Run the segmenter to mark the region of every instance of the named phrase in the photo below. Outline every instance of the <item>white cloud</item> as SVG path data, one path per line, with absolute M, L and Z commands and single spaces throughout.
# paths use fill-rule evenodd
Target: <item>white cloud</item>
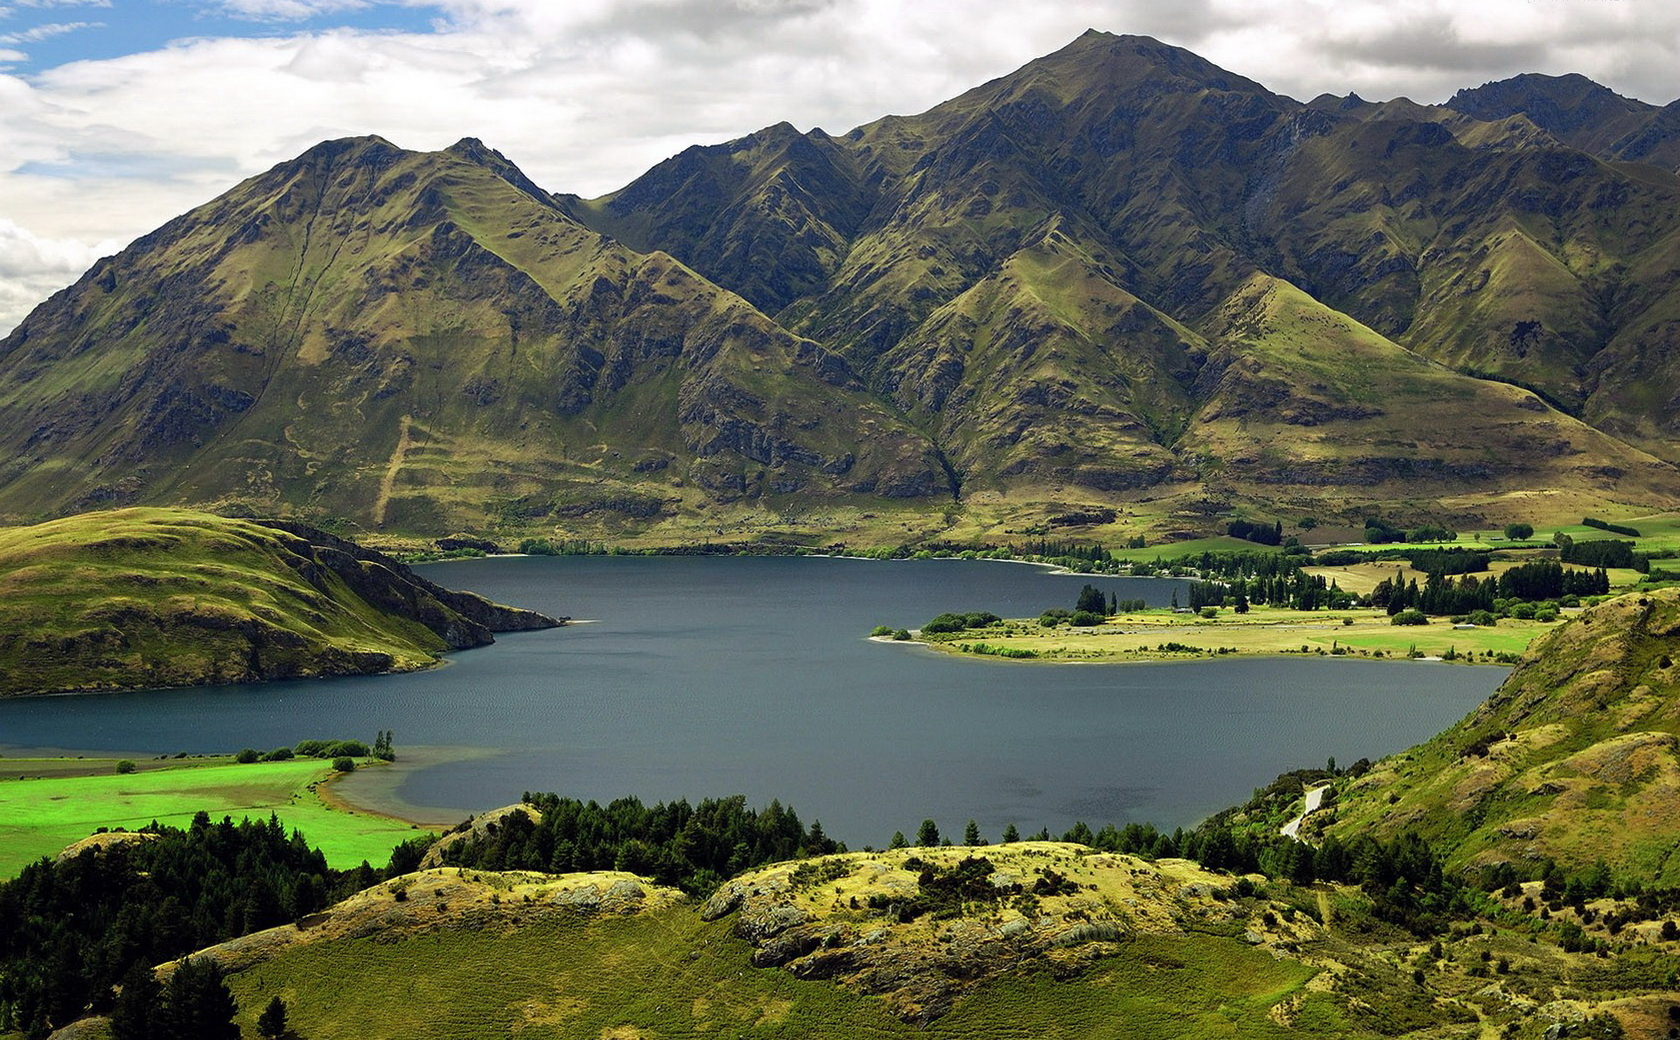
M 1524 71 L 1584 73 L 1626 94 L 1659 104 L 1672 100 L 1680 54 L 1680 7 L 1647 0 L 1409 0 L 1404 4 L 1366 0 L 1066 0 L 1052 6 L 973 0 L 402 0 L 439 16 L 433 32 L 332 31 L 255 39 L 191 39 L 148 53 L 68 64 L 25 79 L 0 76 L 0 216 L 30 228 L 45 241 L 128 240 L 324 138 L 376 132 L 403 147 L 432 150 L 471 135 L 502 151 L 547 189 L 597 195 L 613 189 L 688 145 L 730 139 L 782 120 L 839 133 L 887 113 L 915 113 L 1067 44 L 1087 28 L 1156 36 L 1303 101 L 1324 91 L 1440 102 L 1457 89 Z M 358 0 L 216 0 L 224 9 L 272 19 L 328 11 Z M 19 316 L 0 300 L 0 327 Z M 29 7 L 89 5 L 27 0 Z
M 364 0 L 220 0 L 216 5 L 221 11 L 233 17 L 261 21 L 299 21 L 323 15 L 349 10 L 365 9 L 369 4 Z
M 107 241 L 90 246 L 78 240 L 44 238 L 6 218 L 0 217 L 0 336 L 9 332 L 33 305 L 73 281 L 100 257 L 115 252 L 118 243 Z
M 0 34 L 0 44 L 12 45 L 30 43 L 37 43 L 50 38 L 87 29 L 102 27 L 102 23 L 79 21 L 66 23 L 47 23 L 16 32 Z

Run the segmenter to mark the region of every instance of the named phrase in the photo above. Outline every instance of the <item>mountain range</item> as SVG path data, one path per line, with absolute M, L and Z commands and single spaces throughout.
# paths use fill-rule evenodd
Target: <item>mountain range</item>
M 683 538 L 728 531 L 996 532 L 1072 517 L 1100 536 L 1117 529 L 1193 527 L 1230 514 L 1352 520 L 1374 512 L 1468 524 L 1669 508 L 1680 487 L 1680 109 L 1631 101 L 1583 78 L 1528 75 L 1460 92 L 1442 107 L 1324 96 L 1303 104 L 1153 39 L 1089 32 L 1059 51 L 916 116 L 889 116 L 839 136 L 780 124 L 725 144 L 691 147 L 602 199 L 548 193 L 480 141 L 414 154 L 375 137 L 326 142 L 164 225 L 39 306 L 0 346 L 0 515 L 20 521 L 121 504 L 186 504 L 403 533 L 542 531 Z

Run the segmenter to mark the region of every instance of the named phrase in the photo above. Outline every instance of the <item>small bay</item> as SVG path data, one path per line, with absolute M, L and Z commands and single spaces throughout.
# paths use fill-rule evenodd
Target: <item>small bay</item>
M 884 562 L 823 558 L 511 557 L 427 565 L 420 571 L 437 583 L 582 621 L 557 630 L 501 636 L 493 647 L 452 655 L 444 667 L 409 675 L 0 701 L 0 745 L 172 753 L 273 747 L 310 737 L 361 737 L 391 728 L 398 744 L 470 747 L 487 752 L 411 772 L 396 793 L 409 803 L 475 813 L 541 789 L 598 801 L 632 794 L 647 801 L 743 794 L 752 805 L 778 798 L 851 845 L 878 844 L 930 817 L 954 837 L 971 817 L 991 839 L 1012 821 L 1024 831 L 1147 820 L 1171 829 L 1241 800 L 1283 770 L 1387 754 L 1426 738 L 1460 717 L 1497 687 L 1506 670 L 1445 664 L 1312 658 L 1234 658 L 1165 664 L 1075 665 L 960 658 L 864 638 L 874 624 L 914 627 L 946 609 L 1032 617 L 1051 607 L 1070 607 L 1082 583 L 1163 606 L 1182 583 L 1161 579 L 1090 578 L 995 562 L 933 560 Z

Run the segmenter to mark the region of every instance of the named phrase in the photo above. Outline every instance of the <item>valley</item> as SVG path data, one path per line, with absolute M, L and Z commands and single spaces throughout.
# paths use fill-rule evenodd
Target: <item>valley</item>
M 0 341 L 0 1040 L 207 1037 L 645 1038 L 675 1036 L 1658 1038 L 1680 1030 L 1680 122 L 1580 76 L 1516 75 L 1426 105 L 1326 93 L 1304 103 L 1154 38 L 1096 32 L 917 113 L 885 115 L 838 134 L 783 123 L 677 153 L 598 198 L 542 186 L 477 137 L 416 151 L 361 131 L 308 146 L 97 261 Z

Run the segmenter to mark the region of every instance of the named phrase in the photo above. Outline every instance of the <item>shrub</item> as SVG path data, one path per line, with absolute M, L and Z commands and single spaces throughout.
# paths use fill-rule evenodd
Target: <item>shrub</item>
M 243 764 L 248 764 L 258 762 L 262 756 L 256 749 L 247 747 L 239 751 L 235 757 L 236 762 Z
M 1069 620 L 1071 626 L 1086 627 L 1100 625 L 1104 620 L 1102 616 L 1089 611 L 1075 611 Z
M 896 630 L 892 634 L 893 641 L 909 641 L 911 637 L 908 630 L 901 628 Z
M 135 762 L 124 758 L 116 763 L 115 769 L 118 774 L 132 774 L 137 770 L 137 766 Z
M 355 763 L 353 759 L 347 756 L 340 756 L 333 760 L 332 765 L 335 770 L 341 772 L 352 772 L 355 768 Z
M 268 761 L 272 762 L 289 760 L 295 757 L 292 747 L 283 746 L 273 749 L 264 756 L 264 761 Z
M 1522 523 L 1511 523 L 1504 528 L 1504 535 L 1508 540 L 1517 541 L 1525 541 L 1533 536 L 1534 530 L 1532 524 Z
M 871 632 L 871 637 L 877 637 L 890 636 L 894 630 L 890 626 L 882 625 L 876 625 Z
M 1394 615 L 1390 624 L 1404 626 L 1420 626 L 1428 624 L 1428 617 L 1421 611 L 1414 608 L 1408 608 Z

